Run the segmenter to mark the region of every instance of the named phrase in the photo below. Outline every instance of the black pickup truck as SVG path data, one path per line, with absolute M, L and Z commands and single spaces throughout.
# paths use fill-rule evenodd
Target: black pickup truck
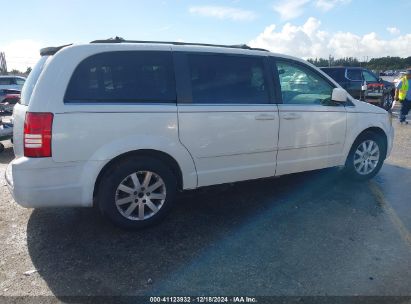
M 395 91 L 395 87 L 393 83 L 383 80 L 367 69 L 360 67 L 323 67 L 322 70 L 337 82 L 355 98 L 367 102 L 377 105 L 389 111 L 392 108 Z M 364 84 L 368 85 L 364 91 Z

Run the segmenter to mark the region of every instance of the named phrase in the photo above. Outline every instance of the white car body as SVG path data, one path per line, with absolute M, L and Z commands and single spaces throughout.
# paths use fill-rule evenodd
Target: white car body
M 130 152 L 142 150 L 157 151 L 167 155 L 177 163 L 182 173 L 181 189 L 193 189 L 198 187 L 286 174 L 344 165 L 354 141 L 365 129 L 376 128 L 385 134 L 387 141 L 387 157 L 392 150 L 393 130 L 388 113 L 383 109 L 353 99 L 348 106 L 338 106 L 277 104 L 252 105 L 178 104 L 107 104 L 103 105 L 85 104 L 65 104 L 63 100 L 67 85 L 78 63 L 94 54 L 109 51 L 157 50 L 174 52 L 183 51 L 240 54 L 289 59 L 314 69 L 337 88 L 341 87 L 325 74 L 306 62 L 296 58 L 255 50 L 198 46 L 182 46 L 159 44 L 110 43 L 69 46 L 48 57 L 30 99 L 26 101 L 23 91 L 22 104 L 17 104 L 14 109 L 14 148 L 16 157 L 9 165 L 6 174 L 6 179 L 16 201 L 24 207 L 92 206 L 96 182 L 104 167 L 115 158 Z M 26 112 L 51 112 L 54 116 L 52 132 L 52 157 L 34 158 L 23 156 L 23 131 Z

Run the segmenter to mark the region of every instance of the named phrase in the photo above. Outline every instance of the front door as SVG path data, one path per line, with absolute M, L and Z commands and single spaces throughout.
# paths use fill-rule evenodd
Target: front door
M 195 162 L 198 178 L 198 186 L 203 186 L 271 176 L 275 175 L 279 122 L 277 105 L 271 103 L 269 69 L 264 57 L 209 53 L 179 53 L 178 64 L 187 65 L 187 81 L 190 87 L 185 102 L 178 104 L 179 130 L 180 140 L 192 155 Z
M 276 60 L 276 70 L 281 88 L 282 102 L 279 107 L 280 126 L 276 175 L 319 169 L 338 165 L 341 161 L 346 132 L 346 111 L 344 106 L 333 103 L 331 97 L 334 85 L 316 70 L 304 64 L 290 60 Z

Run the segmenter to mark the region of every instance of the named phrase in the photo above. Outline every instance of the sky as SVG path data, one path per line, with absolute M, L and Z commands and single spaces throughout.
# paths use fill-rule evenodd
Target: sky
M 275 52 L 304 58 L 353 57 L 363 60 L 377 57 L 390 56 L 411 57 L 411 21 L 407 21 L 411 11 L 411 0 L 229 0 L 222 1 L 206 0 L 173 0 L 110 0 L 22 0 L 18 1 L 0 0 L 0 6 L 2 13 L 2 24 L 0 32 L 0 51 L 6 54 L 8 70 L 15 69 L 23 71 L 34 65 L 39 58 L 39 48 L 74 43 L 87 43 L 93 40 L 118 36 L 132 40 L 149 40 L 193 42 L 223 44 L 247 44 L 251 46 L 265 48 Z

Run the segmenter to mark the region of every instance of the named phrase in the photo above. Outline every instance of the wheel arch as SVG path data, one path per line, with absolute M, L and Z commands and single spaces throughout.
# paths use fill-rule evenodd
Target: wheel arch
M 180 166 L 176 160 L 170 155 L 164 152 L 158 150 L 148 149 L 141 149 L 127 152 L 119 155 L 112 159 L 106 164 L 103 167 L 100 171 L 97 177 L 94 185 L 93 196 L 93 200 L 95 199 L 101 179 L 108 170 L 117 163 L 125 160 L 130 158 L 143 157 L 149 157 L 160 160 L 165 164 L 170 167 L 177 180 L 177 184 L 178 190 L 183 190 L 183 175 Z
M 373 133 L 379 136 L 380 136 L 383 141 L 385 146 L 385 149 L 384 154 L 385 152 L 384 159 L 385 159 L 387 155 L 388 142 L 388 138 L 386 133 L 385 132 L 382 128 L 375 126 L 371 126 L 373 127 L 369 127 L 361 131 L 355 138 L 351 145 L 350 152 L 348 153 L 352 153 L 351 152 L 354 147 L 354 144 L 359 138 L 363 136 L 367 133 Z M 347 157 L 348 159 L 348 154 Z

